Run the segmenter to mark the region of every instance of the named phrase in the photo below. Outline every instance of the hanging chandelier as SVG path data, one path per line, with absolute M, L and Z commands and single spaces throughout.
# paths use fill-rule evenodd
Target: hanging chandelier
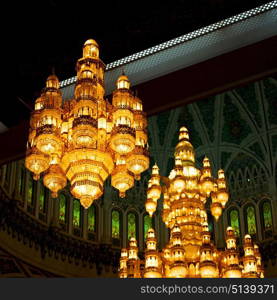
M 111 175 L 111 183 L 113 187 L 119 190 L 120 197 L 125 197 L 125 192 L 134 185 L 134 180 L 140 180 L 140 174 L 149 167 L 149 159 L 147 139 L 147 122 L 141 100 L 130 91 L 130 81 L 126 75 L 121 75 L 116 82 L 116 88 L 112 96 L 112 104 L 104 98 L 104 75 L 105 65 L 99 57 L 99 47 L 95 40 L 87 40 L 83 47 L 83 57 L 78 60 L 76 65 L 77 77 L 74 94 L 74 99 L 63 103 L 58 78 L 54 75 L 49 76 L 40 97 L 35 101 L 35 109 L 31 116 L 25 165 L 33 174 L 33 179 L 38 180 L 43 174 L 43 183 L 52 193 L 53 198 L 58 197 L 58 192 L 66 186 L 68 178 L 71 184 L 71 192 L 74 197 L 79 199 L 84 208 L 88 208 L 92 202 L 103 194 L 103 185 L 108 176 Z
M 179 136 L 179 141 L 175 149 L 175 166 L 168 177 L 159 176 L 159 168 L 155 164 L 152 169 L 152 175 L 148 183 L 147 198 L 145 204 L 146 210 L 151 217 L 156 210 L 158 200 L 163 193 L 163 208 L 162 219 L 170 231 L 170 238 L 168 243 L 162 251 L 158 251 L 156 238 L 154 229 L 149 229 L 147 234 L 144 260 L 139 259 L 137 241 L 133 236 L 130 240 L 128 249 L 122 249 L 120 261 L 119 276 L 123 278 L 133 278 L 210 278 L 260 278 L 264 277 L 264 273 L 258 246 L 254 244 L 249 234 L 245 235 L 243 242 L 244 255 L 241 257 L 236 242 L 236 235 L 232 227 L 228 227 L 226 231 L 226 250 L 218 250 L 212 242 L 208 226 L 207 213 L 205 207 L 206 199 L 211 197 L 210 211 L 216 220 L 220 217 L 228 199 L 228 193 L 223 169 L 218 171 L 218 178 L 213 178 L 209 159 L 205 157 L 203 163 L 203 168 L 200 170 L 195 167 L 195 153 L 192 145 L 189 140 L 188 130 L 182 126 Z M 164 185 L 160 186 L 162 181 Z

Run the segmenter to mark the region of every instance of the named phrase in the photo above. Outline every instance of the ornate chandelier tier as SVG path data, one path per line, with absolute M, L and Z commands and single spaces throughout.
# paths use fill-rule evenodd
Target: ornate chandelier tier
M 212 242 L 208 226 L 205 204 L 209 196 L 211 200 L 210 211 L 217 221 L 228 200 L 228 194 L 223 170 L 218 170 L 218 178 L 213 178 L 209 159 L 205 157 L 203 163 L 203 168 L 200 170 L 195 167 L 195 155 L 193 147 L 189 140 L 188 129 L 181 127 L 179 137 L 179 141 L 175 149 L 175 166 L 168 177 L 159 176 L 159 168 L 155 164 L 152 169 L 152 175 L 148 183 L 147 198 L 145 205 L 147 211 L 151 217 L 156 210 L 158 200 L 163 192 L 163 210 L 162 217 L 164 222 L 170 231 L 170 239 L 165 248 L 160 252 L 157 248 L 157 241 L 154 229 L 149 229 L 147 233 L 144 261 L 138 258 L 138 250 L 136 238 L 132 237 L 129 242 L 129 248 L 121 251 L 119 275 L 122 278 L 133 277 L 138 278 L 142 277 L 147 278 L 223 278 L 259 278 L 264 277 L 264 273 L 258 246 L 253 243 L 250 235 L 245 235 L 243 242 L 244 254 L 241 258 L 236 242 L 237 238 L 231 226 L 226 229 L 226 250 L 218 250 Z M 161 180 L 165 185 L 160 185 Z
M 71 192 L 74 197 L 80 199 L 81 204 L 87 209 L 93 202 L 103 194 L 103 184 L 110 174 L 112 186 L 119 190 L 120 197 L 125 197 L 125 192 L 134 185 L 134 179 L 140 180 L 140 174 L 149 167 L 149 159 L 147 139 L 147 120 L 143 109 L 141 100 L 130 91 L 130 81 L 126 75 L 121 75 L 116 82 L 116 89 L 112 94 L 112 105 L 104 97 L 104 75 L 105 65 L 99 57 L 99 47 L 95 40 L 87 40 L 83 47 L 83 57 L 78 60 L 76 65 L 77 79 L 74 95 L 74 99 L 62 103 L 62 96 L 59 86 L 59 79 L 54 75 L 49 76 L 40 97 L 35 102 L 35 109 L 31 116 L 25 166 L 33 173 L 36 180 L 43 174 L 43 184 L 52 191 L 52 197 L 57 197 L 58 191 L 65 187 L 68 179 L 71 184 Z

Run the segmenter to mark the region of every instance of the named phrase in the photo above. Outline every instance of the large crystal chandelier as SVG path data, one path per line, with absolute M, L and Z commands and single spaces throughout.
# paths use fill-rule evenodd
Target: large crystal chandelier
M 236 242 L 237 238 L 231 226 L 226 229 L 226 250 L 218 250 L 212 242 L 208 226 L 205 204 L 208 198 L 211 197 L 210 211 L 217 221 L 228 199 L 228 194 L 223 170 L 218 170 L 218 178 L 213 178 L 209 159 L 205 157 L 203 163 L 203 168 L 200 170 L 195 167 L 195 155 L 193 147 L 189 140 L 188 130 L 183 126 L 180 130 L 179 141 L 175 149 L 175 166 L 168 177 L 159 176 L 159 168 L 155 164 L 152 169 L 152 175 L 149 181 L 147 192 L 146 211 L 152 216 L 156 210 L 157 202 L 163 192 L 163 210 L 162 217 L 164 222 L 170 231 L 170 238 L 168 243 L 162 251 L 158 251 L 155 232 L 152 228 L 148 230 L 147 235 L 144 261 L 138 258 L 137 240 L 133 237 L 129 240 L 129 249 L 122 249 L 119 274 L 120 278 L 133 277 L 138 278 L 142 277 L 147 278 L 196 278 L 234 278 L 245 277 L 256 278 L 264 276 L 259 249 L 253 242 L 250 235 L 245 235 L 243 242 L 244 255 L 241 257 Z M 160 182 L 165 183 L 161 187 Z
M 87 40 L 83 47 L 83 57 L 78 60 L 76 65 L 77 75 L 77 81 L 75 86 L 74 99 L 63 103 L 58 78 L 54 75 L 49 76 L 41 95 L 35 102 L 35 109 L 31 116 L 25 166 L 33 173 L 36 180 L 43 174 L 43 184 L 52 191 L 52 197 L 57 197 L 58 191 L 65 187 L 68 179 L 71 184 L 71 192 L 74 197 L 80 199 L 81 204 L 87 209 L 93 202 L 103 194 L 103 184 L 110 174 L 112 186 L 119 190 L 120 197 L 125 197 L 125 192 L 134 185 L 134 179 L 139 180 L 140 174 L 149 167 L 149 157 L 147 147 L 147 122 L 141 100 L 130 91 L 130 81 L 126 75 L 121 75 L 116 82 L 116 89 L 112 94 L 112 105 L 104 97 L 104 75 L 105 65 L 99 57 L 99 47 L 95 40 Z

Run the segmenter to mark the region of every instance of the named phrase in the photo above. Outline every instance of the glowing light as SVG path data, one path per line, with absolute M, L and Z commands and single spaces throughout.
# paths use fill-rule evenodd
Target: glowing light
M 75 198 L 79 199 L 84 208 L 88 208 L 92 202 L 103 194 L 103 185 L 108 176 L 112 176 L 112 185 L 120 191 L 120 197 L 125 197 L 125 192 L 134 185 L 134 178 L 139 179 L 141 173 L 149 167 L 149 155 L 146 148 L 147 142 L 147 136 L 146 132 L 147 124 L 146 117 L 142 110 L 142 104 L 140 99 L 134 95 L 130 89 L 130 81 L 126 75 L 120 76 L 116 83 L 116 89 L 113 94 L 112 105 L 104 98 L 105 91 L 103 86 L 105 65 L 99 57 L 99 46 L 95 40 L 88 39 L 83 46 L 83 56 L 78 60 L 76 65 L 77 77 L 69 80 L 68 83 L 76 82 L 73 100 L 67 101 L 63 104 L 59 81 L 56 75 L 51 75 L 47 78 L 46 85 L 41 95 L 35 102 L 35 110 L 32 114 L 30 122 L 31 126 L 27 148 L 26 161 L 25 165 L 34 174 L 34 178 L 38 179 L 41 173 L 45 172 L 43 182 L 52 192 L 52 197 L 57 197 L 58 192 L 65 186 L 68 178 L 71 184 L 71 192 Z M 128 154 L 127 162 L 124 156 Z M 124 165 L 119 163 L 124 159 Z

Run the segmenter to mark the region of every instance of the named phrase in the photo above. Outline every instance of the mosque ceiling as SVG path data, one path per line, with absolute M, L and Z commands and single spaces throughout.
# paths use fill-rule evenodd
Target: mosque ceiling
M 277 81 L 271 77 L 232 90 L 185 106 L 170 110 L 149 118 L 148 134 L 150 142 L 151 166 L 156 162 L 159 166 L 161 175 L 168 176 L 174 164 L 174 148 L 178 140 L 178 131 L 181 126 L 186 126 L 189 130 L 191 140 L 196 152 L 196 166 L 201 167 L 204 154 L 210 158 L 214 171 L 223 168 L 228 176 L 233 172 L 256 166 L 258 169 L 262 169 L 266 176 L 271 177 L 276 173 L 275 165 L 277 161 L 277 116 L 276 112 L 277 96 Z M 150 173 L 149 169 L 142 176 L 141 182 L 137 182 L 136 187 L 130 190 L 126 198 L 126 203 L 143 207 L 145 197 L 144 193 Z M 118 197 L 114 194 L 114 199 Z

